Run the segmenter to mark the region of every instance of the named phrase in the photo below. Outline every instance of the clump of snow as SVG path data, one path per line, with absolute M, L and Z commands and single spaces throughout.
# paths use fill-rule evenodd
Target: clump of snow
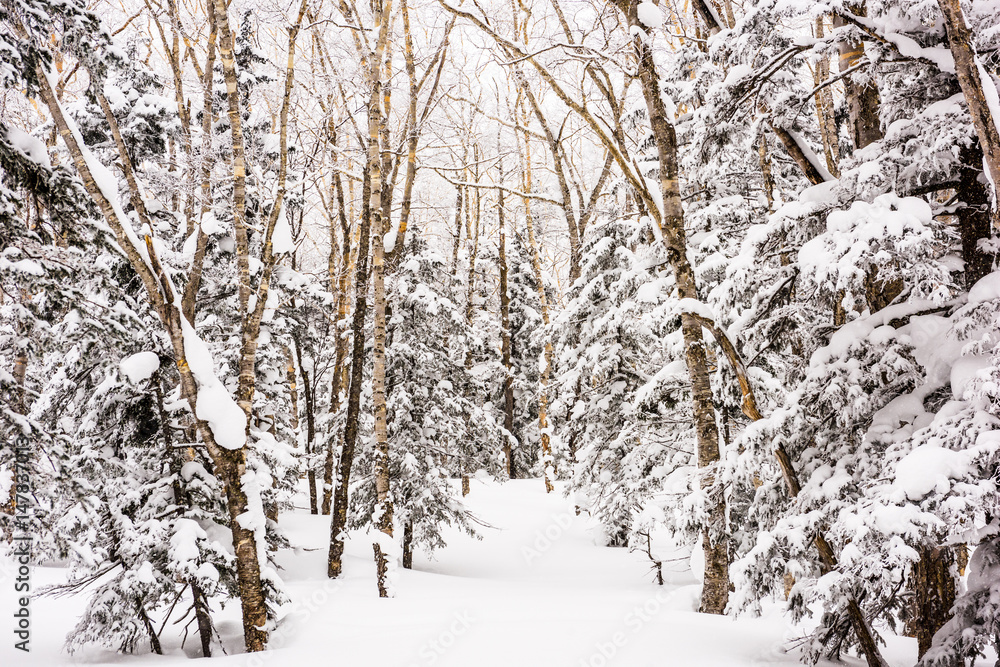
M 223 385 L 218 380 L 215 384 L 207 385 L 202 384 L 199 389 L 196 407 L 196 416 L 200 419 L 208 422 L 217 443 L 222 447 L 229 449 L 238 449 L 245 444 L 246 415 Z
M 969 558 L 967 588 L 970 593 L 986 590 L 993 586 L 1000 577 L 1000 543 L 996 539 L 980 544 Z
M 171 560 L 179 562 L 198 560 L 200 551 L 197 544 L 199 540 L 207 539 L 207 535 L 197 522 L 191 519 L 180 518 L 175 521 L 173 534 L 170 539 L 170 554 Z
M 246 443 L 246 415 L 215 374 L 213 359 L 205 343 L 183 317 L 181 323 L 184 339 L 184 349 L 185 359 L 199 385 L 196 409 L 196 417 L 209 423 L 217 444 L 228 449 L 238 449 Z
M 948 491 L 951 479 L 956 479 L 968 474 L 970 462 L 966 453 L 928 444 L 916 447 L 897 464 L 893 488 L 903 492 L 908 500 L 919 500 L 934 490 L 940 493 Z
M 973 285 L 968 294 L 968 304 L 978 304 L 990 300 L 1000 298 L 1000 271 L 996 271 L 985 276 Z
M 386 254 L 393 252 L 395 247 L 401 220 L 397 218 L 393 223 L 390 229 L 383 235 L 383 249 Z
M 294 240 L 291 228 L 286 215 L 285 207 L 282 206 L 279 211 L 277 219 L 271 239 L 273 252 L 277 255 L 292 252 L 295 248 Z
M 22 153 L 32 161 L 47 168 L 51 168 L 48 152 L 45 145 L 42 141 L 12 125 L 6 128 L 7 135 L 7 139 L 15 149 Z
M 661 27 L 663 20 L 663 16 L 659 8 L 651 2 L 646 1 L 638 4 L 637 9 L 637 18 L 643 25 L 649 28 L 657 28 Z
M 200 224 L 201 225 L 201 229 L 205 234 L 210 236 L 221 233 L 224 231 L 221 225 L 220 225 L 213 212 L 209 211 L 202 216 Z
M 128 377 L 130 383 L 137 384 L 148 379 L 159 369 L 160 365 L 159 357 L 156 353 L 149 351 L 145 351 L 133 355 L 120 361 L 119 366 L 120 370 Z
M 714 322 L 715 318 L 711 310 L 707 304 L 696 299 L 690 298 L 679 299 L 678 306 L 678 310 L 682 313 L 690 313 L 704 318 Z
M 951 386 L 954 398 L 960 400 L 964 398 L 964 394 L 971 382 L 977 378 L 981 371 L 989 371 L 992 367 L 991 355 L 969 355 L 956 360 L 951 368 Z

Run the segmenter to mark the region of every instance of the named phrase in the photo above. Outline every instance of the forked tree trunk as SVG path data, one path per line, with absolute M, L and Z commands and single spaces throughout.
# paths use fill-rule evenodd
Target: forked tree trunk
M 198 384 L 186 360 L 185 339 L 173 285 L 160 266 L 151 237 L 146 236 L 144 252 L 136 243 L 135 235 L 127 230 L 131 222 L 120 218 L 117 205 L 113 203 L 99 185 L 90 169 L 83 147 L 78 142 L 48 80 L 45 72 L 39 68 L 40 95 L 52 114 L 53 120 L 69 151 L 86 190 L 101 211 L 129 262 L 140 278 L 153 309 L 158 315 L 171 341 L 181 379 L 181 395 L 188 401 L 192 414 L 197 414 Z M 250 510 L 248 499 L 242 487 L 242 479 L 246 472 L 246 446 L 235 449 L 226 449 L 217 444 L 214 433 L 207 422 L 197 419 L 198 431 L 213 461 L 215 475 L 223 483 L 233 540 L 246 652 L 264 651 L 267 639 L 267 614 L 261 582 L 255 534 L 241 525 L 239 518 Z M 118 150 L 120 162 L 125 172 L 133 205 L 144 224 L 152 228 L 130 161 L 115 120 L 103 95 L 98 94 Z
M 538 242 L 536 238 L 530 197 L 524 197 L 525 220 L 534 276 L 536 281 L 543 324 L 545 328 L 543 363 L 539 379 L 538 419 L 540 439 L 541 457 L 546 493 L 554 491 L 555 469 L 550 440 L 548 417 L 548 384 L 551 373 L 554 354 L 549 331 L 550 319 L 548 303 L 541 266 L 541 257 Z M 525 130 L 524 143 L 523 192 L 530 194 L 532 190 L 532 179 L 530 137 Z M 522 119 L 523 127 L 527 128 L 527 112 L 525 111 Z
M 344 370 L 347 354 L 347 342 L 346 333 L 343 329 L 347 319 L 348 310 L 349 268 L 351 256 L 350 225 L 345 205 L 342 182 L 339 173 L 335 172 L 332 176 L 342 239 L 340 270 L 335 284 L 330 285 L 337 295 L 337 307 L 335 359 L 331 389 L 331 399 L 330 412 L 335 415 L 341 408 L 341 394 L 344 383 Z M 343 436 L 332 432 L 328 437 L 325 456 L 323 481 L 322 514 L 328 515 L 332 512 L 333 478 L 336 442 Z M 331 253 L 330 264 L 334 263 L 333 254 L 336 246 L 334 228 L 331 223 Z M 335 281 L 331 272 L 331 284 Z M 336 143 L 335 133 L 331 140 Z
M 359 227 L 358 253 L 356 263 L 355 286 L 355 303 L 352 324 L 352 349 L 345 430 L 334 494 L 331 521 L 331 539 L 328 560 L 328 577 L 336 578 L 341 574 L 348 505 L 348 491 L 358 431 L 360 411 L 360 400 L 363 378 L 365 335 L 364 326 L 367 313 L 368 263 L 372 211 L 369 200 L 371 188 L 371 173 L 366 169 L 362 189 L 363 202 Z

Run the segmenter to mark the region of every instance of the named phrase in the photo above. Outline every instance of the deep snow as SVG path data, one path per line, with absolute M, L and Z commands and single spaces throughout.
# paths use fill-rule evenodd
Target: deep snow
M 229 656 L 218 650 L 212 664 L 227 667 L 335 665 L 347 667 L 513 666 L 578 667 L 629 666 L 762 667 L 799 664 L 792 645 L 796 635 L 776 608 L 765 619 L 729 618 L 696 614 L 700 586 L 683 559 L 665 565 L 666 585 L 656 586 L 645 555 L 596 545 L 587 517 L 574 514 L 572 502 L 558 492 L 546 495 L 542 480 L 518 480 L 501 484 L 474 480 L 467 505 L 480 522 L 481 541 L 454 532 L 433 561 L 415 553 L 413 571 L 400 570 L 396 599 L 377 598 L 370 537 L 355 532 L 348 538 L 343 578 L 332 582 L 325 577 L 329 519 L 300 509 L 279 519 L 294 548 L 278 554 L 290 602 L 265 654 L 243 655 L 238 604 L 233 603 L 215 617 Z M 194 627 L 183 650 L 170 627 L 163 633 L 164 657 L 143 653 L 126 657 L 95 648 L 70 656 L 60 651 L 63 640 L 84 605 L 83 596 L 32 599 L 32 653 L 28 656 L 13 649 L 11 614 L 15 603 L 9 570 L 0 584 L 0 612 L 6 623 L 0 648 L 0 666 L 86 664 L 192 665 L 188 657 L 199 655 Z M 915 641 L 889 636 L 886 653 L 892 667 L 911 666 L 915 661 Z M 32 576 L 36 588 L 65 578 L 65 568 L 36 567 Z M 849 657 L 843 665 L 862 665 L 862 661 Z

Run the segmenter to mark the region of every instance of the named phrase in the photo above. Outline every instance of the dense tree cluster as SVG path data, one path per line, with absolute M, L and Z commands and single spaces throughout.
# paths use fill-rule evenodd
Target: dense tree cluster
M 600 522 L 606 544 L 642 550 L 660 569 L 665 554 L 688 553 L 703 580 L 701 612 L 736 615 L 781 599 L 802 632 L 805 661 L 855 652 L 879 667 L 881 632 L 916 636 L 922 666 L 965 664 L 1000 638 L 1000 113 L 1000 5 L 982 0 L 695 0 L 691 3 L 535 0 L 525 3 L 394 2 L 162 3 L 0 0 L 0 433 L 0 525 L 10 532 L 19 504 L 30 504 L 38 535 L 36 558 L 68 561 L 73 579 L 47 594 L 84 593 L 90 602 L 66 646 L 158 651 L 169 618 L 196 624 L 203 656 L 218 644 L 213 611 L 232 601 L 241 607 L 246 651 L 264 650 L 286 597 L 274 553 L 287 542 L 280 526 L 302 479 L 314 514 L 330 515 L 329 577 L 340 577 L 347 531 L 370 536 L 381 596 L 393 596 L 395 568 L 444 545 L 444 526 L 476 532 L 463 500 L 476 477 L 535 477 L 551 492 L 563 481 L 577 508 Z M 31 497 L 19 495 L 12 443 L 16 433 L 32 441 Z

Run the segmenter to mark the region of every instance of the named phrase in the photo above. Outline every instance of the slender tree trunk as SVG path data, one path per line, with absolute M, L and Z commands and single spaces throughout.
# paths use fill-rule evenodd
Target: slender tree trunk
M 834 177 L 839 177 L 839 143 L 834 115 L 833 94 L 829 85 L 816 92 L 815 98 L 816 112 L 828 170 Z M 830 68 L 828 58 L 824 56 L 815 65 L 814 82 L 817 87 L 824 83 L 830 76 Z M 815 20 L 815 28 L 816 38 L 824 38 L 824 16 L 818 16 Z
M 408 520 L 404 526 L 403 544 L 402 565 L 404 569 L 412 569 L 412 565 L 413 553 L 412 549 L 413 529 L 413 525 L 412 520 Z
M 246 224 L 246 199 L 245 186 L 246 178 L 245 155 L 237 71 L 235 67 L 233 35 L 229 23 L 228 6 L 225 0 L 212 0 L 219 34 L 219 52 L 226 86 L 232 150 L 233 213 L 237 250 L 240 312 L 247 313 L 251 292 L 249 258 L 249 242 Z M 241 406 L 247 413 L 247 409 L 241 402 Z M 246 401 L 245 397 L 239 399 Z
M 370 88 L 370 96 L 368 101 L 369 129 L 367 153 L 367 166 L 363 183 L 363 207 L 359 235 L 356 281 L 356 301 L 353 322 L 353 340 L 352 361 L 344 444 L 341 456 L 331 524 L 331 542 L 328 561 L 328 577 L 337 578 L 341 572 L 348 504 L 348 489 L 358 431 L 361 385 L 363 378 L 364 352 L 364 322 L 367 310 L 369 236 L 374 228 L 373 268 L 375 287 L 375 358 L 382 354 L 381 383 L 383 391 L 381 398 L 374 397 L 376 416 L 377 461 L 382 458 L 381 447 L 385 445 L 385 464 L 386 470 L 384 494 L 380 489 L 377 506 L 384 510 L 376 520 L 376 527 L 382 529 L 381 523 L 387 521 L 391 535 L 391 503 L 388 498 L 388 453 L 385 438 L 384 371 L 385 302 L 384 291 L 384 248 L 382 244 L 382 204 L 381 105 L 382 101 L 381 76 L 388 35 L 391 0 L 375 0 L 372 6 L 377 37 L 373 51 L 362 53 L 360 43 L 356 37 L 356 45 L 363 58 Z M 376 544 L 376 561 L 380 566 L 388 563 Z M 385 580 L 385 571 L 380 568 L 379 584 L 381 595 Z M 352 16 L 345 2 L 341 4 L 345 16 Z M 380 373 L 376 360 L 375 375 Z M 376 376 L 373 389 L 380 383 Z M 382 414 L 379 419 L 379 400 Z
M 365 174 L 362 189 L 363 202 L 359 227 L 358 253 L 356 263 L 355 286 L 355 303 L 352 324 L 352 349 L 345 431 L 334 495 L 331 522 L 331 538 L 328 562 L 328 577 L 336 578 L 341 574 L 348 505 L 348 491 L 359 424 L 361 387 L 363 376 L 365 337 L 364 325 L 367 314 L 368 262 L 372 211 L 369 200 L 371 188 L 371 177 L 369 169 Z
M 471 233 L 468 238 L 470 242 L 465 317 L 466 325 L 471 333 L 473 323 L 475 291 L 476 263 L 478 252 L 480 233 L 481 201 L 480 191 L 477 187 L 468 197 L 475 202 L 471 207 L 471 215 L 467 212 L 467 219 L 471 218 Z M 465 456 L 459 451 L 461 475 L 461 484 L 463 497 L 470 493 L 471 487 L 468 468 Z M 473 144 L 473 182 L 479 183 L 479 155 L 478 144 Z M 466 371 L 470 371 L 474 362 L 471 348 L 467 350 L 464 363 Z
M 504 194 L 502 190 L 498 190 L 499 260 L 501 323 L 502 346 L 501 350 L 502 364 L 504 371 L 503 387 L 504 405 L 504 422 L 503 449 L 508 477 L 514 480 L 517 476 L 513 457 L 514 405 L 511 328 L 510 321 L 510 297 L 508 283 L 508 267 L 506 255 L 506 228 Z M 503 181 L 502 164 L 500 170 L 500 185 Z
M 288 385 L 290 404 L 290 425 L 293 430 L 297 432 L 299 427 L 298 390 L 297 375 L 295 361 L 291 348 L 284 345 L 284 350 L 286 365 L 286 380 Z
M 572 198 L 562 156 L 562 148 L 558 139 L 552 131 L 546 118 L 520 68 L 514 67 L 515 77 L 543 131 L 549 151 L 553 161 L 553 169 L 556 175 L 561 197 L 560 206 L 567 225 L 569 238 L 570 260 L 569 281 L 571 285 L 580 275 L 581 234 L 572 202 Z
M 14 385 L 13 398 L 10 408 L 14 412 L 22 415 L 26 413 L 26 379 L 28 363 L 27 346 L 27 340 L 22 340 L 16 352 L 13 370 Z M 17 487 L 18 483 L 17 472 L 18 466 L 11 463 L 12 480 L 11 485 L 6 503 L 0 507 L 0 511 L 12 515 L 16 513 Z
M 348 309 L 349 269 L 351 252 L 349 219 L 346 210 L 342 183 L 339 173 L 334 172 L 333 180 L 338 213 L 342 234 L 341 258 L 339 275 L 336 286 L 331 285 L 331 290 L 335 287 L 337 295 L 337 309 L 335 362 L 331 390 L 330 414 L 335 414 L 340 410 L 341 404 L 340 396 L 344 383 L 344 372 L 347 353 L 347 340 L 344 326 L 347 320 Z M 323 515 L 330 515 L 332 504 L 335 443 L 339 436 L 332 432 L 328 438 L 324 467 L 322 511 Z M 333 227 L 331 224 L 331 263 L 335 245 Z
M 384 134 L 384 121 L 379 102 L 382 86 L 379 67 L 382 61 L 386 38 L 390 0 L 386 0 L 383 8 L 381 0 L 375 0 L 375 27 L 380 29 L 379 46 L 374 55 L 370 73 L 371 97 L 369 103 L 369 170 L 372 174 L 371 201 L 373 234 L 372 242 L 374 297 L 373 365 L 373 408 L 374 412 L 376 505 L 372 519 L 374 527 L 385 536 L 372 543 L 380 597 L 391 597 L 393 592 L 389 571 L 391 566 L 389 559 L 395 557 L 386 548 L 386 542 L 393 539 L 393 504 L 390 495 L 390 465 L 387 432 L 387 420 L 385 374 L 386 314 L 384 232 L 389 221 L 385 216 L 386 211 L 383 207 L 385 196 L 384 190 L 380 141 Z
M 148 616 L 140 599 L 136 599 L 135 603 L 138 616 L 147 632 L 149 639 L 151 652 L 157 655 L 163 655 L 161 645 L 152 622 Z
M 679 298 L 698 301 L 698 294 L 693 270 L 688 260 L 679 180 L 676 133 L 660 93 L 660 82 L 648 44 L 638 38 L 634 41 L 638 55 L 638 72 L 657 150 L 663 208 L 659 222 L 663 239 L 673 271 Z M 682 330 L 685 346 L 685 358 L 690 380 L 697 439 L 698 466 L 702 471 L 702 489 L 714 487 L 715 469 L 720 458 L 719 440 L 706 353 L 700 324 L 688 313 L 682 313 Z M 705 570 L 701 609 L 705 613 L 724 614 L 728 601 L 730 583 L 725 500 L 721 495 L 708 500 L 708 517 L 702 539 L 705 558 Z M 630 25 L 638 25 L 635 0 L 624 0 L 622 4 Z
M 302 389 L 305 401 L 306 431 L 306 450 L 311 456 L 315 451 L 315 377 L 311 378 L 309 372 L 304 368 L 301 345 L 296 340 L 295 351 L 298 358 L 298 365 L 303 377 Z M 310 514 L 318 514 L 317 500 L 316 471 L 311 465 L 308 474 L 310 501 Z
M 455 234 L 453 242 L 452 262 L 451 273 L 454 277 L 457 273 L 459 252 L 462 235 L 462 218 L 463 196 L 463 186 L 456 186 L 455 220 L 454 224 L 455 230 Z
M 192 582 L 190 585 L 197 622 L 200 642 L 202 650 L 202 657 L 211 658 L 211 641 L 213 626 L 210 614 L 207 598 L 202 590 L 197 584 Z
M 209 31 L 205 69 L 203 77 L 203 104 L 202 133 L 203 139 L 201 147 L 200 166 L 202 204 L 200 210 L 195 253 L 182 300 L 182 313 L 189 322 L 194 322 L 197 305 L 197 297 L 200 287 L 205 256 L 207 251 L 208 237 L 201 228 L 201 221 L 211 210 L 211 174 L 214 161 L 211 159 L 213 135 L 212 129 L 214 124 L 213 109 L 213 87 L 217 32 L 214 7 L 214 2 L 207 2 L 206 7 L 209 23 Z
M 765 132 L 761 131 L 758 135 L 758 159 L 762 178 L 763 186 L 768 206 L 768 214 L 773 213 L 774 209 L 774 191 L 775 185 L 771 167 L 771 161 L 767 149 L 767 136 Z

